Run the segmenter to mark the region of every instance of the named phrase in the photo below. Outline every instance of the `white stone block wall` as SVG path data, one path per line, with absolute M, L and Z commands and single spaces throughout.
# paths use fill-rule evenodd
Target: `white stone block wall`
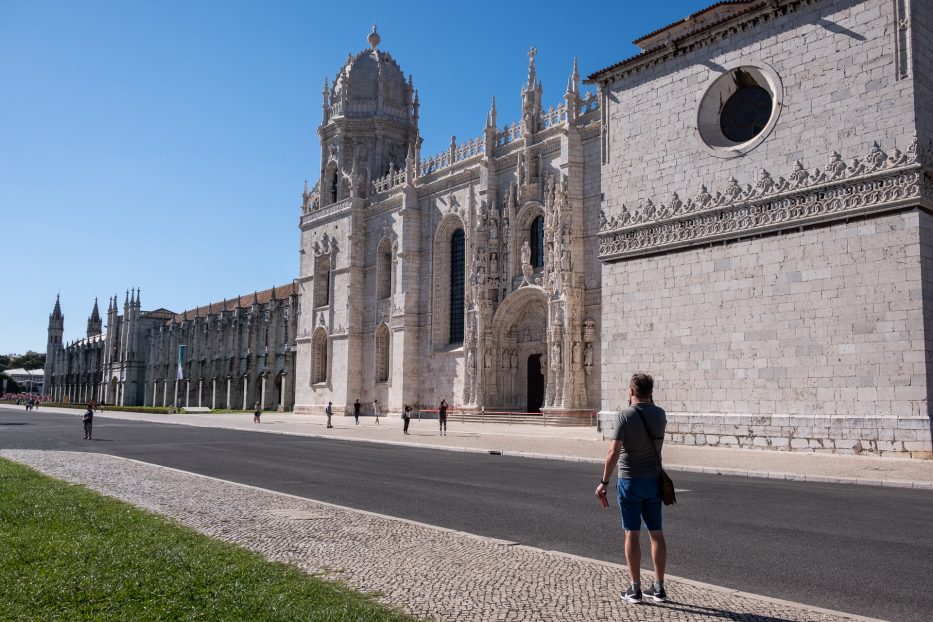
M 709 444 L 726 444 L 734 436 L 763 446 L 784 447 L 792 438 L 819 440 L 861 440 L 852 431 L 898 421 L 927 421 L 926 438 L 880 438 L 876 440 L 929 443 L 927 356 L 929 348 L 924 328 L 923 287 L 921 268 L 921 219 L 927 232 L 929 216 L 915 210 L 883 217 L 606 265 L 603 277 L 603 410 L 617 410 L 625 401 L 630 374 L 643 369 L 656 377 L 655 399 L 672 414 L 672 440 L 704 445 L 696 435 L 711 436 Z M 773 423 L 781 417 L 826 419 L 826 425 Z M 708 414 L 712 428 L 703 428 L 699 413 Z M 871 419 L 870 423 L 854 425 L 849 419 Z M 763 428 L 743 428 L 753 420 Z M 886 445 L 878 451 L 897 451 Z

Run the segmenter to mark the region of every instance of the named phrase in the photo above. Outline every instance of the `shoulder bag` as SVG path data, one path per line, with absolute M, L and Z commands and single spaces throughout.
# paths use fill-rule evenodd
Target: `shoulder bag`
M 654 451 L 659 464 L 660 473 L 659 477 L 660 483 L 662 501 L 664 505 L 669 505 L 676 504 L 676 497 L 674 485 L 671 479 L 663 469 L 661 457 L 655 444 L 656 439 L 652 435 L 650 430 L 641 411 L 638 407 L 633 405 L 633 407 L 641 420 L 648 436 L 651 446 Z

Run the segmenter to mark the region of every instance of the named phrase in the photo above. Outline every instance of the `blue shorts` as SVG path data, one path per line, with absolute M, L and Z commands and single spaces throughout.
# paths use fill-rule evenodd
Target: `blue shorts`
M 662 503 L 659 476 L 625 479 L 621 478 L 617 479 L 618 500 L 621 512 L 623 529 L 627 531 L 640 531 L 642 520 L 649 531 L 660 531 L 662 527 Z

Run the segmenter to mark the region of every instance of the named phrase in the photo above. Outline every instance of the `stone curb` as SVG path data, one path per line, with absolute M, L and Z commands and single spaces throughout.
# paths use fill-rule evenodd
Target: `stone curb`
M 550 550 L 438 526 L 422 522 L 326 502 L 214 477 L 134 459 L 95 452 L 85 452 L 93 455 L 124 460 L 185 475 L 223 483 L 243 488 L 303 501 L 312 501 L 317 504 L 341 510 L 421 527 L 445 533 L 449 533 L 500 546 L 513 546 L 536 553 L 567 558 L 627 572 L 627 566 L 620 564 L 576 555 L 559 551 Z M 697 588 L 730 596 L 736 596 L 785 606 L 801 610 L 841 617 L 860 622 L 887 622 L 883 620 L 835 610 L 827 609 L 787 600 L 770 597 L 705 583 L 668 574 L 667 578 L 675 582 L 691 585 Z M 652 575 L 651 571 L 643 569 L 646 574 Z M 5 453 L 0 449 L 0 455 Z
M 671 471 L 740 477 L 819 483 L 827 483 L 927 490 L 933 490 L 933 482 L 926 482 L 903 480 L 866 479 L 858 478 L 811 475 L 791 473 L 681 465 L 669 465 L 665 468 Z M 513 457 L 602 464 L 604 460 L 594 458 L 509 450 L 503 450 L 414 443 L 380 439 L 368 439 L 345 437 L 338 437 L 322 434 L 263 429 L 247 430 L 240 428 L 214 428 L 238 431 L 253 431 L 265 433 L 343 441 L 372 443 L 448 451 L 497 455 Z M 165 423 L 199 428 L 212 427 L 174 420 Z M 97 418 L 127 420 L 120 417 L 101 414 Z

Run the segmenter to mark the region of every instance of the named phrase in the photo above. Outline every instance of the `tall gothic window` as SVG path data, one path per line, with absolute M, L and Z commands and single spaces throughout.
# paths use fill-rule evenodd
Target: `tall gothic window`
M 338 171 L 335 169 L 333 174 L 331 186 L 331 202 L 333 203 L 337 202 L 339 180 Z
M 389 298 L 392 292 L 393 268 L 392 246 L 390 240 L 383 240 L 379 246 L 377 258 L 377 295 L 379 299 Z
M 389 378 L 390 344 L 390 335 L 388 327 L 383 323 L 378 326 L 375 335 L 375 382 L 388 382 Z
M 538 216 L 532 223 L 530 227 L 530 238 L 531 264 L 533 268 L 543 267 L 544 263 L 544 221 L 543 216 Z
M 465 235 L 463 229 L 457 229 L 451 237 L 450 254 L 450 298 L 449 343 L 462 343 L 464 335 L 464 292 L 465 252 Z
M 312 361 L 311 380 L 312 384 L 324 383 L 327 379 L 327 338 L 326 333 L 323 328 L 319 328 L 315 332 L 312 339 Z
M 319 307 L 329 305 L 330 275 L 330 259 L 323 256 L 318 259 L 314 277 L 314 307 Z

